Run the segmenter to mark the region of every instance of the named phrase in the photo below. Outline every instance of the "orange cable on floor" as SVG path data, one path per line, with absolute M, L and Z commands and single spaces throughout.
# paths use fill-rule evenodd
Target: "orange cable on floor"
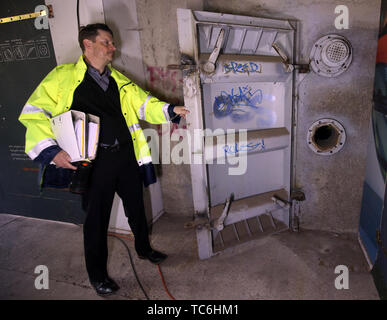
M 116 236 L 122 238 L 133 241 L 135 239 L 128 236 L 125 235 L 112 232 L 108 232 L 108 235 Z
M 176 300 L 170 293 L 166 285 L 161 269 L 159 265 L 157 265 L 159 272 L 159 273 L 161 277 L 164 288 L 169 297 L 173 300 Z
M 165 280 L 160 267 L 158 264 L 157 266 L 163 285 L 165 290 L 168 295 L 172 300 L 176 300 L 171 294 L 168 289 L 166 285 Z M 135 239 L 128 236 L 112 232 L 109 232 L 108 235 L 115 236 L 121 238 L 122 238 L 133 241 Z

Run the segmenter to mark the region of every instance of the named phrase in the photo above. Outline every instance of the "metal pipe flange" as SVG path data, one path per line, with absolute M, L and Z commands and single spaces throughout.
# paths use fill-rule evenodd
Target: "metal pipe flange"
M 307 143 L 310 149 L 317 154 L 322 155 L 331 155 L 336 153 L 342 149 L 345 143 L 346 139 L 346 133 L 344 128 L 337 120 L 331 119 L 320 119 L 313 123 L 308 130 L 307 139 Z

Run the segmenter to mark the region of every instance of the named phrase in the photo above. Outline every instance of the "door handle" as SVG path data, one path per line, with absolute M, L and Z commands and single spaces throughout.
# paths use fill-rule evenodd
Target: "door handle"
M 293 65 L 289 63 L 289 59 L 286 54 L 282 49 L 277 43 L 273 43 L 272 46 L 280 57 L 283 63 L 286 72 L 291 72 L 294 70 L 294 66 Z
M 226 30 L 222 29 L 221 30 L 217 38 L 217 40 L 214 48 L 207 62 L 202 66 L 202 70 L 206 73 L 210 74 L 214 72 L 216 68 L 216 64 L 215 66 L 217 60 L 223 43 L 225 31 Z
M 285 72 L 291 72 L 295 69 L 298 69 L 300 73 L 307 73 L 310 71 L 309 64 L 291 64 L 289 61 L 289 59 L 284 51 L 277 43 L 273 43 L 272 46 L 280 57 L 284 66 L 285 70 Z

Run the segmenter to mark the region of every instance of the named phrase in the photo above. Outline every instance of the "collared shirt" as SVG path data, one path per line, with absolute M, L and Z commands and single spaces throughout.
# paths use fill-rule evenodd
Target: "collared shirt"
M 94 79 L 101 88 L 105 91 L 108 89 L 109 83 L 109 79 L 111 72 L 109 68 L 107 67 L 105 67 L 105 69 L 103 73 L 101 75 L 98 70 L 91 66 L 92 65 L 87 64 L 88 68 L 87 70 L 89 75 Z

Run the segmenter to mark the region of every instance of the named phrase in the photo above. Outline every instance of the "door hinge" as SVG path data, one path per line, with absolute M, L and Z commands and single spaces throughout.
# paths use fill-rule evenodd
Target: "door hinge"
M 197 66 L 195 65 L 180 65 L 170 64 L 172 65 L 168 65 L 167 68 L 173 70 L 196 70 L 197 68 Z
M 291 198 L 292 200 L 301 201 L 305 201 L 306 199 L 304 192 L 299 190 L 295 190 L 297 191 L 292 191 L 291 194 Z
M 183 72 L 183 76 L 187 76 L 194 72 L 198 71 L 198 68 L 193 58 L 185 54 L 181 54 L 181 63 L 180 65 L 172 64 L 167 66 L 168 69 L 175 70 L 180 70 Z
M 310 71 L 310 65 L 308 64 L 294 64 L 293 67 L 299 71 L 299 73 L 309 73 Z
M 300 190 L 293 190 L 291 193 L 291 197 L 292 205 L 291 210 L 292 208 L 292 213 L 291 215 L 292 219 L 290 220 L 291 226 L 292 231 L 297 232 L 299 232 L 300 220 L 300 210 L 301 212 L 300 206 L 300 202 L 305 201 L 306 199 L 304 192 Z
M 54 18 L 54 14 L 53 7 L 52 5 L 46 5 L 46 7 L 47 7 L 49 11 L 48 14 L 48 18 Z
M 210 224 L 210 222 L 208 216 L 205 214 L 200 213 L 196 213 L 194 216 L 194 217 L 193 221 L 190 221 L 184 224 L 184 228 L 189 229 L 196 229 L 200 230 L 201 229 L 206 228 L 209 230 L 211 229 Z

